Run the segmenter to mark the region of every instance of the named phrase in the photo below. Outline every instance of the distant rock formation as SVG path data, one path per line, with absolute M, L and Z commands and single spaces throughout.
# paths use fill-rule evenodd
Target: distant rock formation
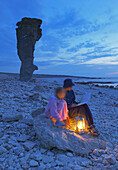
M 40 27 L 42 23 L 42 20 L 34 18 L 30 18 L 24 17 L 26 18 L 22 18 L 22 20 L 16 24 L 18 27 L 17 29 L 16 27 L 17 41 L 17 49 L 18 55 L 21 61 L 20 76 L 20 80 L 27 81 L 31 79 L 32 75 L 35 70 L 38 70 L 38 67 L 33 64 L 34 55 L 35 45 L 36 41 L 37 41 L 41 38 L 42 34 L 42 29 Z

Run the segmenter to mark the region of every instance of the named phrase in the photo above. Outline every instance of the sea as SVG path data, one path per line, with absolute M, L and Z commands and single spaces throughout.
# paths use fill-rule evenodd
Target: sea
M 78 82 L 90 84 L 92 85 L 92 84 L 100 86 L 105 86 L 109 87 L 118 88 L 118 77 L 109 77 L 105 78 L 83 78 L 78 80 Z

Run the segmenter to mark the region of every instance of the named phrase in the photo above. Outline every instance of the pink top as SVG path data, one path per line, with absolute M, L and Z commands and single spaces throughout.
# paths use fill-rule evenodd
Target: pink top
M 66 119 L 68 114 L 67 104 L 65 100 L 61 99 L 59 99 L 55 96 L 53 94 L 50 98 L 45 110 L 45 112 L 46 116 L 50 118 L 51 117 L 52 117 L 58 121 L 61 121 Z

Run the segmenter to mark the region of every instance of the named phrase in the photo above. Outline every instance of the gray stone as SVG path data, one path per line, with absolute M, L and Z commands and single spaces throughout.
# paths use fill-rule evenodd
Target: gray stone
M 29 163 L 31 167 L 35 167 L 38 166 L 38 162 L 34 160 L 30 160 L 30 163 Z
M 41 148 L 40 151 L 42 154 L 46 152 L 47 150 L 48 149 Z
M 43 162 L 40 162 L 39 170 L 43 170 L 47 167 L 46 166 Z
M 2 116 L 3 121 L 11 122 L 12 121 L 17 121 L 23 118 L 22 114 L 20 113 L 11 113 L 7 114 L 9 113 L 4 113 Z
M 65 129 L 54 127 L 50 119 L 46 118 L 47 117 L 43 114 L 40 115 L 33 119 L 34 124 L 34 128 L 37 135 L 40 141 L 41 146 L 48 149 L 57 148 L 65 151 L 69 150 L 72 152 L 82 155 L 86 155 L 94 150 L 95 148 L 104 149 L 106 148 L 106 142 L 101 139 L 96 138 L 90 135 L 90 136 L 83 134 L 82 136 L 76 133 Z
M 2 146 L 0 146 L 0 155 L 6 152 L 8 151 Z
M 54 153 L 49 151 L 47 153 L 48 156 L 54 156 Z
M 40 27 L 42 23 L 42 20 L 34 18 L 28 18 L 26 17 L 21 19 L 23 20 L 21 21 L 16 24 L 18 27 L 17 29 L 16 27 L 17 41 L 17 50 L 19 57 L 19 58 L 21 61 L 20 76 L 20 80 L 27 81 L 31 79 L 32 75 L 35 70 L 38 70 L 38 67 L 33 64 L 34 56 L 35 43 L 40 39 L 42 35 L 42 31 Z
M 110 155 L 106 157 L 105 156 L 105 160 L 109 162 L 111 164 L 115 164 L 116 163 L 116 159 L 112 153 L 111 155 Z
M 26 157 L 22 157 L 20 160 L 20 166 L 21 164 L 22 168 L 27 169 L 29 168 L 29 166 L 27 162 L 27 158 Z
M 67 156 L 72 157 L 73 157 L 73 154 L 71 152 L 67 152 Z
M 105 154 L 105 150 L 101 149 L 99 151 L 100 155 Z
M 115 157 L 118 162 L 118 153 L 116 153 Z
M 30 136 L 28 135 L 23 134 L 17 137 L 17 141 L 22 142 L 24 142 L 30 138 Z
M 27 141 L 23 143 L 23 145 L 26 151 L 28 151 L 32 149 L 35 145 L 35 143 L 31 141 Z
M 51 162 L 55 159 L 51 156 L 44 155 L 42 158 L 43 163 L 44 163 L 46 164 Z
M 100 156 L 99 150 L 97 149 L 96 148 L 93 152 L 94 155 L 96 156 Z
M 32 156 L 34 160 L 38 161 L 39 163 L 42 159 L 42 157 L 43 155 L 38 151 L 32 154 L 34 155 Z

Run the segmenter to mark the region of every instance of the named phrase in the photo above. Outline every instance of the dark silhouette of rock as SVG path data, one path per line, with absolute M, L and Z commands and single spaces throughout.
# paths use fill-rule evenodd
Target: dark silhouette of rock
M 35 70 L 38 70 L 38 67 L 33 64 L 34 54 L 35 45 L 36 41 L 37 41 L 41 38 L 42 34 L 42 29 L 40 27 L 42 23 L 42 20 L 34 18 L 30 18 L 24 17 L 26 18 L 22 18 L 22 20 L 16 24 L 18 27 L 17 29 L 16 27 L 17 41 L 17 49 L 18 55 L 21 61 L 20 76 L 20 80 L 27 81 L 31 79 L 32 75 Z

